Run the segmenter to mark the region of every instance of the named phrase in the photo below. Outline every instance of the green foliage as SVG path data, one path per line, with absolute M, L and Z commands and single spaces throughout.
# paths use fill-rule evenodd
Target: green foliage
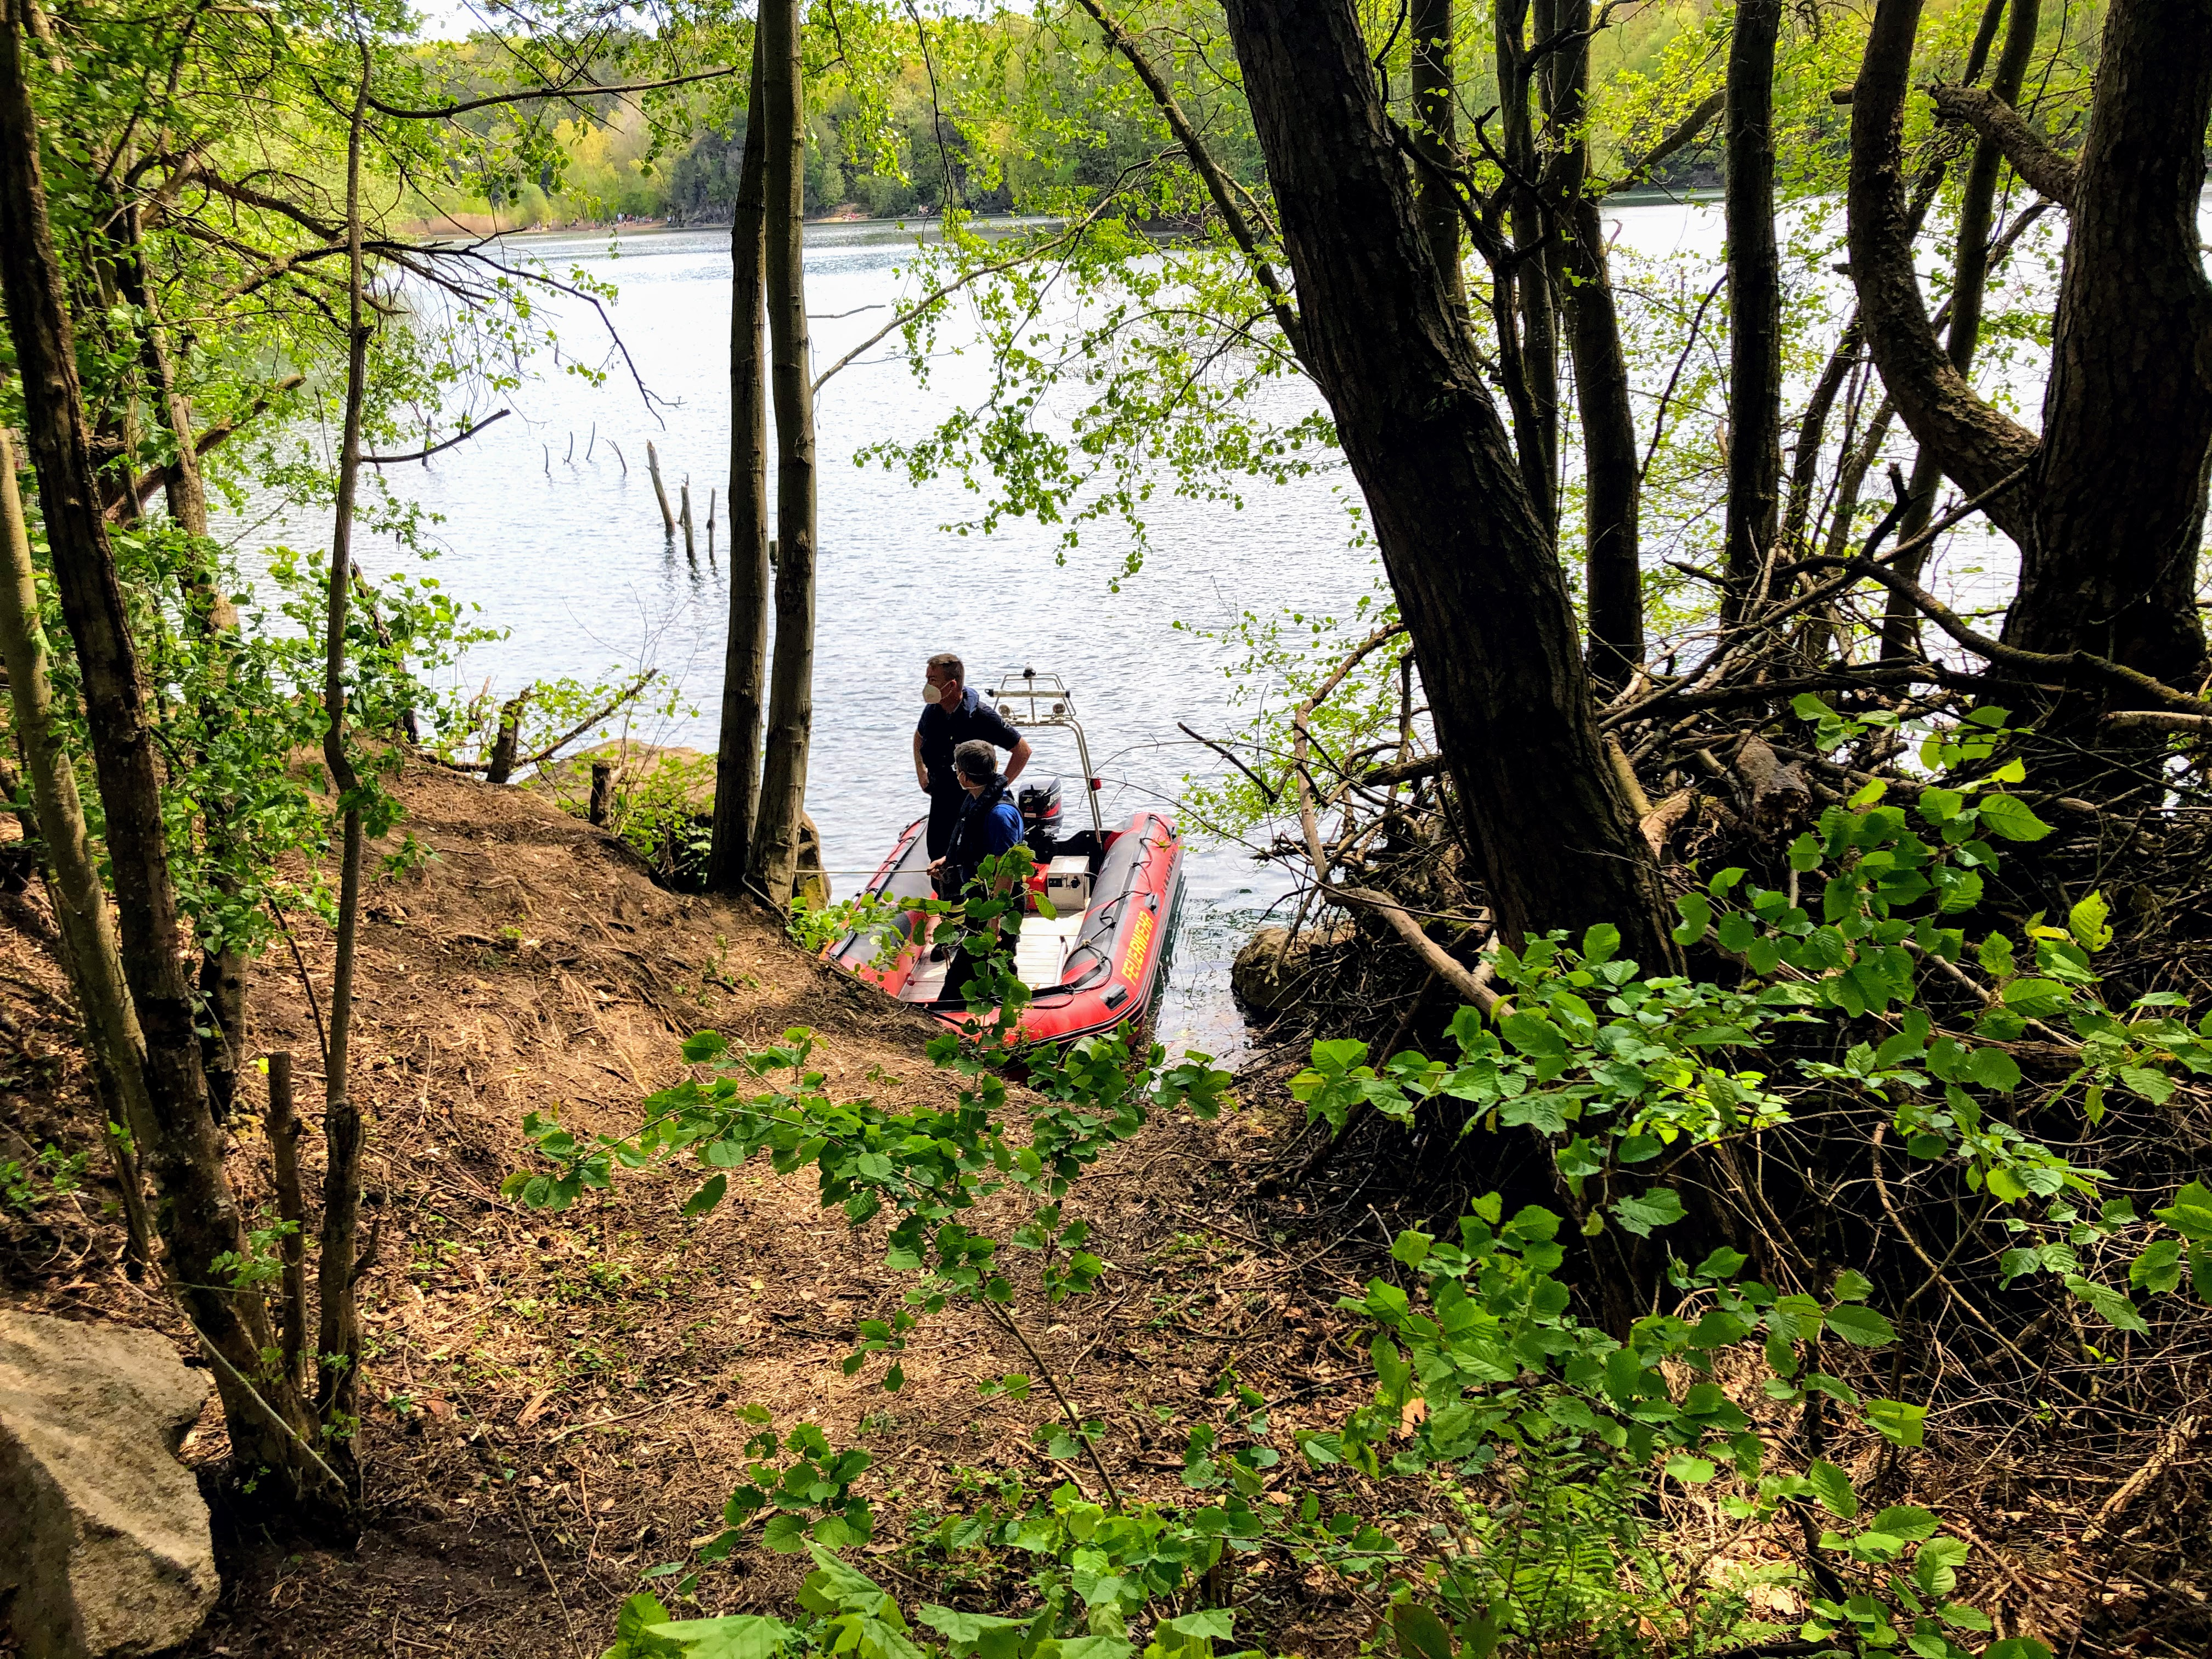
M 1819 892 L 1820 915 L 1730 869 L 1683 897 L 1683 942 L 1716 946 L 1738 971 L 1734 983 L 1641 973 L 1609 927 L 1498 955 L 1504 1001 L 1492 1021 L 1461 1010 L 1451 1063 L 1404 1053 L 1377 1069 L 1358 1042 L 1320 1040 L 1291 1091 L 1334 1127 L 1360 1104 L 1403 1121 L 1456 1104 L 1466 1132 L 1532 1131 L 1556 1160 L 1572 1213 L 1477 1199 L 1449 1235 L 1401 1231 L 1390 1253 L 1401 1272 L 1338 1304 L 1368 1323 L 1375 1392 L 1332 1430 L 1291 1437 L 1309 1468 L 1348 1469 L 1371 1483 L 1382 1512 L 1334 1510 L 1279 1484 L 1283 1453 L 1262 1397 L 1227 1376 L 1224 1416 L 1188 1431 L 1183 1484 L 1200 1499 L 1184 1508 L 1095 1503 L 1070 1485 L 1038 1495 L 1009 1481 L 928 1528 L 927 1547 L 1026 1559 L 1042 1606 L 1020 1619 L 921 1611 L 953 1653 L 1026 1653 L 1108 1635 L 1127 1653 L 1130 1620 L 1154 1617 L 1152 1652 L 1226 1638 L 1227 1628 L 1159 1616 L 1228 1554 L 1274 1550 L 1389 1595 L 1390 1637 L 1402 1656 L 1441 1659 L 1575 1638 L 1618 1653 L 1768 1638 L 1741 1581 L 1683 1570 L 1654 1500 L 1669 1486 L 1693 1488 L 1738 1524 L 1812 1527 L 1812 1565 L 1771 1571 L 1807 1598 L 1798 1640 L 1965 1659 L 1990 1623 L 1955 1592 L 1971 1553 L 1932 1510 L 1905 1503 L 1873 1510 L 1840 1466 L 1819 1456 L 1791 1468 L 1746 1410 L 1745 1373 L 1762 1377 L 1763 1409 L 1842 1419 L 1908 1456 L 1928 1440 L 1926 1406 L 1884 1395 L 1866 1358 L 1899 1340 L 1878 1284 L 1844 1270 L 1818 1296 L 1745 1278 L 1743 1254 L 1717 1247 L 1692 1263 L 1667 1247 L 1688 1215 L 1670 1176 L 1691 1150 L 1753 1139 L 1810 1110 L 1856 1112 L 1989 1206 L 2010 1278 L 2045 1273 L 2121 1333 L 2147 1336 L 2158 1297 L 2212 1290 L 2212 1191 L 2191 1181 L 2147 1220 L 2098 1193 L 2102 1176 L 2007 1121 L 2093 1115 L 2111 1087 L 2154 1098 L 2179 1075 L 2212 1073 L 2212 1020 L 2191 1025 L 2172 997 L 2107 1008 L 2092 962 L 2112 936 L 2103 901 L 2084 896 L 2065 919 L 1974 941 L 1948 924 L 1964 881 L 1996 868 L 1998 842 L 2033 835 L 2010 763 L 1985 772 L 2005 729 L 1995 710 L 1926 750 L 1953 777 L 1900 809 L 1875 789 L 1829 811 L 1790 854 L 1797 888 Z M 560 1174 L 510 1181 L 531 1201 L 558 1202 L 622 1164 L 690 1151 L 711 1173 L 686 1209 L 720 1202 L 727 1171 L 765 1147 L 781 1173 L 815 1164 L 823 1199 L 858 1225 L 888 1210 L 887 1261 L 929 1277 L 890 1321 L 866 1322 L 848 1369 L 901 1352 L 917 1320 L 957 1297 L 1004 1310 L 1017 1299 L 1006 1248 L 1037 1252 L 1048 1301 L 1086 1291 L 1103 1270 L 1063 1203 L 1096 1151 L 1180 1096 L 1207 1109 L 1225 1079 L 1096 1044 L 1031 1061 L 1047 1107 L 1031 1111 L 1027 1146 L 1007 1130 L 1002 1048 L 981 1020 L 932 1051 L 963 1081 L 957 1109 L 898 1114 L 823 1097 L 805 1033 L 744 1055 L 705 1034 L 685 1055 L 722 1073 L 655 1097 L 640 1135 L 587 1146 L 533 1119 L 532 1132 Z M 810 1439 L 787 1471 L 762 1465 L 731 1520 L 775 1510 L 782 1544 L 812 1534 L 821 1570 L 802 1606 L 864 1649 L 934 1650 L 876 1587 L 833 1564 L 818 1546 L 854 1525 L 848 1488 L 858 1466 Z M 1667 1301 L 1614 1334 L 1582 1322 L 1565 1270 L 1575 1239 L 1618 1225 L 1665 1256 Z M 1977 1012 L 1955 1026 L 1923 993 L 1934 963 L 1983 973 Z M 973 1229 L 981 1200 L 1018 1192 L 1030 1202 L 1023 1226 L 997 1237 Z M 1042 1434 L 1060 1458 L 1084 1455 L 1091 1430 L 1073 1415 Z M 2030 1026 L 2063 1060 L 2030 1077 L 2011 1052 Z M 2087 1247 L 2127 1240 L 2125 1284 L 2092 1270 Z M 1825 744 L 1849 740 L 1848 720 L 1810 707 Z M 1987 1646 L 1986 1659 L 2048 1659 L 2017 1639 Z M 1036 1379 L 1017 1374 L 986 1389 L 1026 1399 Z
M 88 1152 L 66 1153 L 51 1144 L 37 1149 L 27 1163 L 16 1159 L 0 1160 L 0 1204 L 26 1217 L 32 1217 L 45 1204 L 82 1189 L 82 1177 L 88 1164 Z

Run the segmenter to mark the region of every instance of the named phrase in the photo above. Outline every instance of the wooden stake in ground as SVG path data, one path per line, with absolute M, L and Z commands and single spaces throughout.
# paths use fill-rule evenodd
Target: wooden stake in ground
M 649 440 L 647 446 L 650 477 L 657 500 L 663 516 L 665 534 L 672 539 L 677 527 L 675 516 L 672 510 L 661 475 L 655 447 Z

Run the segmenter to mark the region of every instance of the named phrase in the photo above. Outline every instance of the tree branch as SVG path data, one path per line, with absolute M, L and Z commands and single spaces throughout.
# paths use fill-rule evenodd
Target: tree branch
M 1238 190 L 1223 171 L 1175 97 L 1165 80 L 1147 59 L 1127 29 L 1107 12 L 1098 0 L 1078 0 L 1107 40 L 1127 61 L 1151 95 L 1208 191 L 1231 236 L 1251 265 L 1256 280 L 1266 293 L 1275 319 L 1295 351 L 1303 358 L 1302 331 L 1286 289 L 1269 261 L 1259 252 L 1259 237 L 1238 197 Z
M 386 116 L 404 119 L 445 119 L 479 108 L 543 100 L 580 98 L 649 91 L 721 78 L 749 71 L 749 65 L 738 65 L 656 81 L 609 86 L 591 82 L 580 73 L 579 79 L 562 86 L 536 88 L 487 96 L 430 109 L 410 109 L 390 105 L 371 95 L 368 100 L 369 106 Z
M 1725 88 L 1714 90 L 1671 129 L 1619 179 L 1606 185 L 1607 193 L 1626 190 L 1644 180 L 1662 161 L 1697 140 L 1725 106 Z
M 2079 173 L 2075 162 L 2051 147 L 2005 100 L 1989 88 L 1936 84 L 1927 88 L 1942 119 L 1966 124 L 1981 137 L 1996 145 L 2022 179 L 2040 193 L 2062 205 L 2071 205 Z
M 1848 198 L 1850 270 L 1859 296 L 1861 325 L 1886 388 L 1914 437 L 1961 488 L 1978 497 L 2037 458 L 2038 438 L 1976 394 L 1939 342 L 1929 319 L 1913 262 L 1913 229 L 1906 202 L 1901 155 L 1902 116 L 1922 0 L 1879 0 L 1851 103 L 1851 155 Z M 2028 544 L 2036 492 L 2032 481 L 1993 503 L 1989 515 L 2015 543 Z
M 449 440 L 416 451 L 394 455 L 364 455 L 361 459 L 364 464 L 380 465 L 422 459 L 465 441 L 512 413 L 510 409 L 502 409 L 475 425 L 465 429 Z
M 257 399 L 241 415 L 220 422 L 200 432 L 193 446 L 196 457 L 203 457 L 265 412 L 276 397 L 304 384 L 304 377 L 296 374 L 285 377 Z M 106 504 L 105 514 L 111 522 L 119 520 L 127 500 L 134 501 L 141 509 L 166 486 L 172 467 L 155 467 L 136 479 L 128 498 L 118 493 Z
M 2212 714 L 2212 703 L 2177 690 L 2136 669 L 2086 652 L 2043 653 L 2012 647 L 1978 632 L 1914 581 L 1887 566 L 1865 560 L 1823 557 L 1805 562 L 1798 568 L 1837 568 L 1881 582 L 1911 602 L 1955 641 L 1992 663 L 2027 672 L 2057 677 L 2062 682 L 2080 686 L 2086 682 L 2127 697 L 2140 699 L 2154 708 L 2195 715 Z

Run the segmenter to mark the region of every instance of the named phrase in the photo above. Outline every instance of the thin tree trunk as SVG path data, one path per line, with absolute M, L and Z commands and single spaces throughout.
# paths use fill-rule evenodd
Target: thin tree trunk
M 1410 15 L 1411 80 L 1417 132 L 1432 146 L 1437 159 L 1452 166 L 1456 148 L 1456 114 L 1452 57 L 1455 0 L 1413 0 Z M 1425 234 L 1455 312 L 1465 315 L 1467 298 L 1461 255 L 1462 226 L 1454 185 L 1433 169 L 1422 168 L 1417 181 L 1417 204 Z
M 1775 229 L 1772 76 L 1784 0 L 1738 0 L 1727 72 L 1725 208 L 1730 322 L 1729 437 L 1726 514 L 1724 614 L 1731 620 L 1740 614 L 1776 541 L 1780 495 L 1781 346 L 1779 259 Z
M 345 747 L 346 633 L 351 586 L 350 547 L 358 480 L 370 325 L 365 314 L 361 191 L 362 148 L 368 87 L 368 54 L 363 46 L 349 136 L 347 167 L 348 368 L 326 609 L 324 757 L 343 807 L 341 880 L 325 1068 L 325 1133 L 326 1157 L 318 1282 L 317 1413 L 325 1424 L 352 1422 L 358 1415 L 360 1338 L 354 1294 L 364 1123 L 349 1091 L 349 1042 L 361 892 L 363 828 L 357 797 L 362 784 Z M 358 1464 L 350 1439 L 332 1438 L 339 1466 L 358 1491 Z
M 1559 271 L 1584 447 L 1585 587 L 1589 667 L 1602 693 L 1618 692 L 1644 656 L 1645 641 L 1640 566 L 1640 457 L 1630 382 L 1607 264 L 1599 202 L 1589 194 L 1587 135 L 1588 32 L 1591 26 L 1591 0 L 1562 0 L 1554 23 L 1577 41 L 1554 54 L 1554 123 L 1562 137 L 1560 194 L 1571 204 L 1563 228 Z
M 1551 539 L 1530 499 L 1470 343 L 1453 320 L 1444 286 L 1423 242 L 1411 184 L 1389 131 L 1352 0 L 1228 0 L 1226 10 L 1295 273 L 1306 362 L 1328 401 L 1367 502 L 1431 702 L 1440 750 L 1469 823 L 1504 937 L 1609 921 L 1646 968 L 1662 971 L 1679 958 L 1664 925 L 1656 870 L 1595 727 L 1575 621 Z
M 756 30 L 752 77 L 732 229 L 732 311 L 731 330 L 732 444 L 730 462 L 731 592 L 708 889 L 734 895 L 745 880 L 758 798 L 768 642 L 768 607 L 771 575 L 768 561 L 765 287 L 766 120 L 761 35 Z
M 1956 233 L 1947 356 L 1962 377 L 1969 377 L 1976 354 L 1990 270 L 1994 204 L 2004 157 L 1995 137 L 1978 136 L 1963 183 Z M 2008 105 L 2016 103 L 2026 78 L 2039 23 L 2039 0 L 1989 0 L 1964 79 L 1970 84 L 1979 76 L 1980 62 L 2000 13 L 2008 10 L 2006 41 L 1989 90 Z M 1930 521 L 1942 475 L 1933 453 L 1923 447 L 1916 457 L 1908 507 L 1894 533 L 1900 546 L 1918 537 Z M 1889 590 L 1881 625 L 1881 659 L 1889 661 L 1921 655 L 1920 615 L 1894 590 Z M 1935 548 L 1931 542 L 1902 556 L 1895 563 L 1899 574 L 1917 582 Z
M 185 564 L 183 582 L 186 611 L 209 651 L 226 654 L 239 627 L 236 609 L 222 589 L 209 533 L 207 506 L 189 405 L 176 385 L 174 365 L 166 345 L 159 297 L 146 257 L 137 207 L 118 203 L 118 222 L 124 244 L 115 264 L 125 297 L 141 310 L 140 357 L 153 389 L 156 414 L 170 434 L 177 459 L 163 470 L 166 502 L 172 522 L 194 540 Z M 203 952 L 198 982 L 208 1030 L 201 1042 L 211 1108 L 219 1122 L 228 1117 L 235 1093 L 245 1037 L 246 958 L 241 950 L 219 947 Z M 218 799 L 203 817 L 213 883 L 218 890 L 234 897 L 237 882 L 229 869 L 226 803 Z M 203 708 L 203 719 L 211 723 L 225 718 L 216 707 Z
M 817 543 L 817 483 L 809 342 L 802 271 L 803 193 L 805 136 L 798 0 L 763 0 L 760 13 L 765 115 L 765 281 L 772 355 L 771 376 L 777 443 L 777 563 L 775 574 L 775 629 L 763 781 L 750 857 L 751 880 L 778 906 L 787 902 L 794 887 L 811 734 Z
M 307 1218 L 298 1159 L 302 1126 L 296 1112 L 291 1053 L 279 1050 L 268 1055 L 269 1104 L 264 1123 L 272 1156 L 272 1173 L 279 1218 L 291 1228 L 281 1243 L 282 1289 L 279 1324 L 281 1364 L 285 1376 L 294 1388 L 301 1386 L 301 1361 L 304 1351 L 308 1322 L 304 1248 Z
M 1514 401 L 1516 451 L 1530 504 L 1548 538 L 1556 540 L 1558 510 L 1558 322 L 1542 246 L 1549 221 L 1534 184 L 1538 168 L 1531 99 L 1533 89 L 1527 33 L 1532 0 L 1494 0 L 1495 52 L 1504 157 L 1522 183 L 1507 185 L 1514 264 L 1512 307 L 1500 310 L 1499 327 L 1519 326 L 1516 359 L 1525 396 Z
M 100 1075 L 103 1098 L 112 1092 L 113 1117 L 141 1150 L 152 1145 L 158 1132 L 147 1085 L 144 1045 L 121 965 L 114 926 L 94 853 L 71 761 L 63 746 L 54 713 L 52 687 L 11 434 L 0 428 L 0 659 L 6 666 L 15 727 L 32 791 L 52 905 L 75 995 Z M 145 1215 L 134 1156 L 118 1159 L 133 1231 L 144 1242 Z
M 37 471 L 55 580 L 76 653 L 115 887 L 120 962 L 144 1042 L 149 1116 L 142 1152 L 161 1198 L 161 1226 L 179 1303 L 217 1361 L 214 1370 L 236 1455 L 244 1462 L 287 1472 L 301 1489 L 311 1486 L 300 1450 L 312 1430 L 288 1389 L 254 1390 L 271 1332 L 257 1299 L 234 1297 L 214 1264 L 218 1255 L 245 1251 L 246 1240 L 206 1098 L 190 988 L 179 956 L 179 919 L 164 836 L 159 778 L 140 671 L 92 461 L 71 331 L 46 212 L 36 123 L 21 65 L 21 0 L 0 3 L 0 282 L 22 384 L 27 435 Z

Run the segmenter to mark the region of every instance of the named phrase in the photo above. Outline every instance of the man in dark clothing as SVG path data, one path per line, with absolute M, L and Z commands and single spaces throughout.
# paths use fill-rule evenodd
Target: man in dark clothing
M 933 861 L 930 867 L 942 896 L 962 896 L 986 859 L 1004 854 L 1022 840 L 1024 828 L 1018 809 L 1012 799 L 1006 778 L 998 775 L 994 749 L 988 740 L 972 739 L 962 742 L 955 751 L 955 773 L 963 793 L 963 803 L 944 856 Z M 1003 878 L 995 890 L 1006 890 Z
M 963 741 L 955 750 L 955 774 L 963 793 L 963 807 L 952 830 L 947 852 L 928 866 L 939 896 L 951 899 L 966 897 L 985 860 L 1004 855 L 1022 842 L 1023 826 L 1018 809 L 1010 796 L 1007 780 L 997 773 L 995 752 L 990 742 L 979 738 Z M 939 1000 L 958 1002 L 961 989 L 977 970 L 969 943 L 963 940 L 953 953 Z M 1011 871 L 1002 871 L 991 884 L 994 896 L 1010 892 L 1015 878 Z M 1000 931 L 998 918 L 982 923 L 981 933 L 994 938 Z
M 943 857 L 950 847 L 954 828 L 969 798 L 956 775 L 954 752 L 962 743 L 976 739 L 1010 751 L 1003 778 L 1009 784 L 1018 777 L 1030 757 L 1031 746 L 978 692 L 964 684 L 964 669 L 959 656 L 946 652 L 930 658 L 927 666 L 925 703 L 913 740 L 917 781 L 932 800 L 926 848 L 932 861 Z

